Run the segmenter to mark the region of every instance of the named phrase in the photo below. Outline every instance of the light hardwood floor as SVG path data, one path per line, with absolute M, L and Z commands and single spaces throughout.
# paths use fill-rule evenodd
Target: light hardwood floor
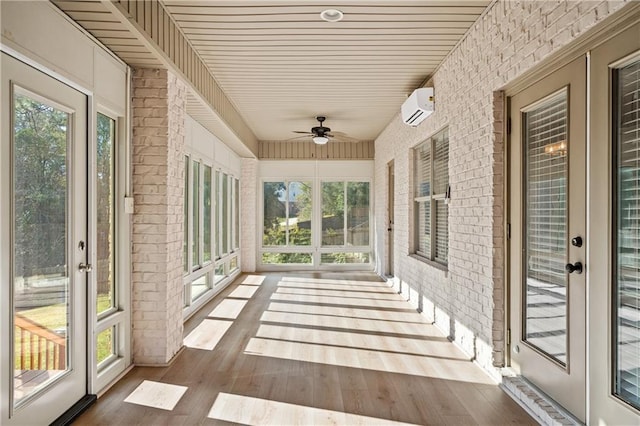
M 78 425 L 192 425 L 207 424 L 302 425 L 311 424 L 362 425 L 385 424 L 537 424 L 488 377 L 434 327 L 374 275 L 367 273 L 293 273 L 242 276 L 185 324 L 185 351 L 168 368 L 136 368 L 114 386 L 77 420 Z

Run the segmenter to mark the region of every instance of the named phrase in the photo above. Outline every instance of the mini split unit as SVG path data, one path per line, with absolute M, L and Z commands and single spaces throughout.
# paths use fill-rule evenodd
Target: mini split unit
M 434 89 L 430 87 L 426 88 L 420 88 L 413 91 L 413 92 L 403 104 L 401 108 L 402 118 L 405 124 L 415 127 L 417 126 L 434 111 Z

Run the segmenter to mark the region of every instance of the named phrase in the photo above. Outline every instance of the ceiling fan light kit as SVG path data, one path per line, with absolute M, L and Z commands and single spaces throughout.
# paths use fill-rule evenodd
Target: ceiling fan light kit
M 316 136 L 312 138 L 314 143 L 319 145 L 323 145 L 328 143 L 329 139 L 325 136 Z

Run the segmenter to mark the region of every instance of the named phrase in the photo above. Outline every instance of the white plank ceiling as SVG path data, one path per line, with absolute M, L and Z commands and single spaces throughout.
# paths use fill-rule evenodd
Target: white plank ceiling
M 317 124 L 315 116 L 326 115 L 325 125 L 333 131 L 359 141 L 373 141 L 397 113 L 407 95 L 422 84 L 488 6 L 491 0 L 368 0 L 334 0 L 330 2 L 314 0 L 162 0 L 163 5 L 257 138 L 262 141 L 283 141 L 299 136 L 291 131 L 307 131 Z M 104 7 L 107 2 L 96 0 L 51 0 L 131 66 L 155 67 L 161 64 L 122 23 Z M 193 100 L 189 103 L 191 113 L 208 128 L 216 129 L 215 121 L 207 118 L 205 108 Z M 335 7 L 344 13 L 343 21 L 332 23 L 320 20 L 320 11 Z
M 312 0 L 306 1 L 228 0 L 224 1 L 204 0 L 199 1 L 163 0 L 165 6 L 260 141 L 286 140 L 296 136 L 293 130 L 308 130 L 317 123 L 314 116 L 327 115 L 325 125 L 358 140 L 374 140 L 398 111 L 407 95 L 421 85 L 491 2 L 487 0 L 457 1 L 381 1 L 335 0 L 328 2 Z M 320 20 L 320 12 L 328 8 L 337 8 L 345 14 L 341 22 L 331 23 Z

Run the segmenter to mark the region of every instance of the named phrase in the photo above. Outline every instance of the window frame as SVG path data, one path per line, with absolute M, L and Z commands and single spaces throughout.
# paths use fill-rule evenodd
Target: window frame
M 449 166 L 448 162 L 450 145 L 449 131 L 448 126 L 442 128 L 420 143 L 412 148 L 413 159 L 412 163 L 413 167 L 412 173 L 413 179 L 413 212 L 414 228 L 412 257 L 416 258 L 444 270 L 448 270 L 448 249 L 446 259 L 443 260 L 437 257 L 437 241 L 438 237 L 437 224 L 437 220 L 433 219 L 437 217 L 437 212 L 438 202 L 443 202 L 447 207 L 447 228 L 449 225 L 449 211 L 448 207 L 450 199 Z M 436 193 L 436 161 L 437 144 L 439 140 L 446 141 L 447 163 L 446 165 L 447 175 L 446 185 L 443 192 Z M 424 146 L 428 146 L 429 152 L 429 194 L 419 196 L 418 184 L 420 183 L 417 177 L 419 160 L 418 153 Z M 420 204 L 429 202 L 429 254 L 421 251 L 421 236 L 419 232 L 420 214 Z M 447 239 L 449 234 L 447 230 Z

